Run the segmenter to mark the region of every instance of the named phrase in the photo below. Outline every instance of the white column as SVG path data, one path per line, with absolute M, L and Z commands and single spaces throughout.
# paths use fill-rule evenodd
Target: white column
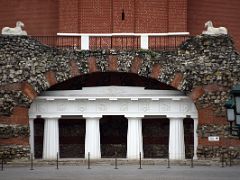
M 34 157 L 34 119 L 33 118 L 29 118 L 29 122 L 30 134 L 29 140 L 30 146 L 30 151 L 32 155 L 33 153 L 33 159 Z
M 100 117 L 87 117 L 86 120 L 86 126 L 85 143 L 85 158 L 89 157 L 88 156 L 88 151 L 90 154 L 90 158 L 93 159 L 97 159 L 101 158 L 100 138 L 99 118 Z
M 81 38 L 81 50 L 89 50 L 89 35 L 82 35 Z
M 183 119 L 181 118 L 170 118 L 170 122 L 169 139 L 169 157 L 170 159 L 179 160 L 185 159 L 185 151 L 184 134 Z
M 199 159 L 197 158 L 197 154 L 198 140 L 198 136 L 197 132 L 198 124 L 198 119 L 196 118 L 194 118 L 194 154 L 193 158 L 195 159 Z
M 139 158 L 139 154 L 141 151 L 141 155 L 143 158 L 143 145 L 142 128 L 142 122 L 141 118 L 131 117 L 129 117 L 128 120 L 128 124 L 127 141 L 127 158 L 130 159 L 137 159 Z
M 59 154 L 59 129 L 58 118 L 45 118 L 44 129 L 44 133 L 43 150 L 43 159 L 56 159 L 57 155 L 58 152 Z
M 148 35 L 141 35 L 141 37 L 140 42 L 141 40 L 140 45 L 141 49 L 148 49 Z

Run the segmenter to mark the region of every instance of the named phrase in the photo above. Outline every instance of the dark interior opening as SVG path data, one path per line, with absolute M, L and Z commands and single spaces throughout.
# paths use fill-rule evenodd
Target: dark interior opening
M 86 121 L 83 119 L 67 119 L 63 118 L 65 119 L 59 119 L 59 138 L 60 158 L 84 158 L 85 146 L 85 126 Z
M 100 131 L 101 151 L 101 157 L 104 158 L 111 158 L 115 157 L 122 158 L 126 158 L 127 146 L 127 133 L 128 123 L 127 119 L 123 116 L 102 116 L 104 117 L 100 119 Z
M 169 90 L 176 90 L 176 89 L 170 86 L 160 82 L 158 80 L 148 77 L 143 77 L 133 73 L 115 72 L 95 72 L 97 73 L 92 73 L 78 76 L 57 84 L 49 88 L 48 90 L 81 90 L 83 86 L 84 87 L 105 86 L 135 86 L 144 87 L 147 89 Z
M 194 120 L 190 118 L 186 118 L 183 120 L 184 126 L 184 133 L 185 149 L 185 155 L 186 153 L 185 157 L 188 159 L 190 159 L 192 156 L 194 152 Z
M 144 158 L 167 158 L 168 156 L 169 133 L 169 119 L 165 118 L 143 118 L 142 121 L 143 144 Z
M 34 118 L 34 151 L 35 159 L 41 159 L 43 155 L 43 145 L 44 129 L 44 119 L 40 118 L 36 118 L 35 120 Z

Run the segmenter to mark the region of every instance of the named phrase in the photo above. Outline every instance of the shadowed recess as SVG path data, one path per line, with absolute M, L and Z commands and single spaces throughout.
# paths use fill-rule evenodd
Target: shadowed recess
M 95 72 L 97 73 L 92 73 L 75 77 L 63 82 L 54 85 L 48 89 L 49 91 L 54 90 L 77 90 L 82 89 L 82 87 L 104 86 L 116 85 L 117 86 L 137 86 L 144 87 L 147 89 L 169 90 L 176 90 L 176 89 L 170 86 L 160 82 L 156 79 L 139 76 L 138 75 L 133 73 L 115 72 Z

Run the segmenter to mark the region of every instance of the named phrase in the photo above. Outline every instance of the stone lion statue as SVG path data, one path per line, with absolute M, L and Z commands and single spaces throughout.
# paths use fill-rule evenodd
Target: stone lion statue
M 16 27 L 14 28 L 6 27 L 2 28 L 2 35 L 27 35 L 27 32 L 24 30 L 21 29 L 24 27 L 24 23 L 20 21 L 17 21 L 16 23 Z
M 219 27 L 217 28 L 213 27 L 213 25 L 212 20 L 211 22 L 210 20 L 205 23 L 205 28 L 207 28 L 207 30 L 202 32 L 202 34 L 211 35 L 215 35 L 228 34 L 227 28 L 223 27 Z

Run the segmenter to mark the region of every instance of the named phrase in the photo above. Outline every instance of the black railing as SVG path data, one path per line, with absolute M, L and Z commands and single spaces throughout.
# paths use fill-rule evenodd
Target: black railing
M 140 49 L 140 36 L 116 36 L 104 37 L 98 36 L 100 37 L 95 36 L 94 37 L 90 37 L 90 49 L 129 49 L 127 50 L 134 49 Z
M 90 36 L 89 39 L 89 49 L 91 50 L 102 49 L 118 49 L 116 50 L 125 49 L 129 50 L 134 49 L 141 49 L 141 40 L 140 36 L 119 36 L 121 35 L 113 36 L 101 36 L 101 34 L 98 35 L 100 36 Z M 81 50 L 81 36 L 30 36 L 33 38 L 37 40 L 43 44 L 54 47 L 68 49 L 72 49 Z M 149 36 L 149 40 L 148 45 L 149 49 L 154 51 L 167 50 L 173 50 L 177 48 L 182 42 L 186 41 L 189 37 L 189 35 L 171 35 L 169 36 Z
M 189 35 L 172 35 L 170 36 L 150 36 L 149 39 L 149 49 L 154 51 L 165 50 L 173 50 L 180 46 L 181 44 L 189 38 Z
M 30 36 L 34 39 L 35 39 L 45 45 L 47 45 L 53 47 L 61 48 L 72 49 L 81 49 L 81 37 L 79 36 Z

